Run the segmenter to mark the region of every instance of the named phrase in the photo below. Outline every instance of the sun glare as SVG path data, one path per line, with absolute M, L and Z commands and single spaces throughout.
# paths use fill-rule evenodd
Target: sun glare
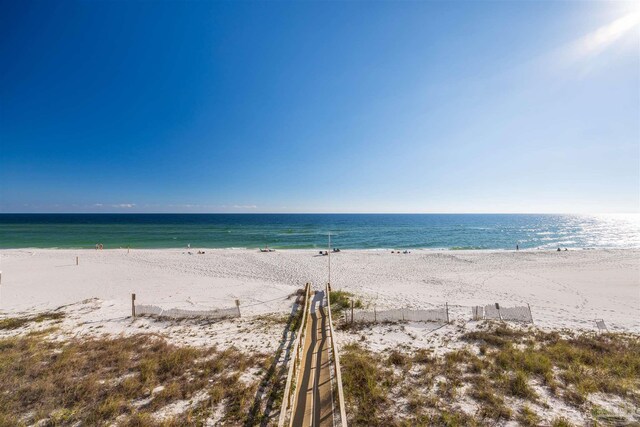
M 582 38 L 578 46 L 580 55 L 586 55 L 597 54 L 621 38 L 634 28 L 640 24 L 640 11 L 636 5 L 634 10 L 627 13 L 623 16 L 610 23 L 599 28 L 595 31 Z

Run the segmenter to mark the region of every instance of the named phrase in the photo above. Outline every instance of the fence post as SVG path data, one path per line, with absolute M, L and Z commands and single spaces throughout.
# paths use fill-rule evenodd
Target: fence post
M 374 305 L 374 323 L 377 323 L 377 317 L 376 308 Z
M 76 256 L 76 265 L 79 265 L 79 258 L 80 257 Z
M 529 303 L 527 303 L 528 308 L 529 310 L 530 320 L 533 325 L 534 323 L 532 315 L 531 310 Z
M 497 310 L 499 315 L 499 319 L 502 320 L 503 320 L 501 314 L 500 307 L 499 303 L 495 303 L 495 306 Z
M 351 303 L 351 324 L 353 324 L 354 318 L 354 302 L 352 298 Z
M 236 298 L 235 302 L 238 312 L 238 317 L 241 317 L 240 308 L 240 301 L 237 299 Z
M 449 316 L 448 304 L 449 303 L 445 302 L 446 312 L 447 325 L 450 321 Z
M 133 293 L 131 294 L 132 312 L 132 317 L 134 318 L 136 317 L 135 304 L 135 293 Z

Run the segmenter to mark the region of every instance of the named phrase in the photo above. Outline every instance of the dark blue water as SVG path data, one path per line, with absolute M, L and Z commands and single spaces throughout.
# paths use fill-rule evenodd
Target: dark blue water
M 127 247 L 138 248 L 173 248 L 186 246 L 216 248 L 255 248 L 267 245 L 274 248 L 325 248 L 327 244 L 327 233 L 331 232 L 333 247 L 366 249 L 387 248 L 503 249 L 513 249 L 517 243 L 522 248 L 553 248 L 558 246 L 574 248 L 618 247 L 623 248 L 640 247 L 640 215 L 625 216 L 478 214 L 0 214 L 0 248 L 47 247 L 73 248 L 92 247 L 99 242 L 107 248 Z

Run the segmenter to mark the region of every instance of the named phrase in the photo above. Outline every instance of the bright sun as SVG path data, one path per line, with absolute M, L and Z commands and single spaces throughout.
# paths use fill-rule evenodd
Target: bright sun
M 601 27 L 582 38 L 578 46 L 579 54 L 584 55 L 596 54 L 605 49 L 624 36 L 628 34 L 631 30 L 640 25 L 640 2 L 634 2 L 625 4 L 622 12 L 617 19 Z

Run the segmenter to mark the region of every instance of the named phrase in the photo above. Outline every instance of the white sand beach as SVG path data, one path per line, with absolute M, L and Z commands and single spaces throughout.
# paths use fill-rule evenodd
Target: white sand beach
M 1 251 L 0 318 L 27 316 L 52 310 L 64 312 L 64 319 L 54 322 L 54 339 L 66 340 L 76 337 L 115 337 L 149 333 L 161 336 L 171 343 L 199 347 L 236 348 L 247 353 L 275 354 L 291 337 L 286 320 L 294 305 L 293 294 L 308 281 L 321 290 L 328 277 L 328 258 L 310 250 L 283 250 L 267 253 L 243 249 L 212 250 L 192 248 L 188 250 L 125 250 L 14 249 Z M 391 351 L 400 348 L 410 352 L 421 348 L 440 356 L 467 347 L 463 334 L 483 327 L 483 322 L 471 321 L 471 306 L 498 302 L 504 307 L 530 304 L 536 328 L 551 330 L 596 331 L 595 319 L 603 319 L 610 331 L 640 333 L 640 250 L 512 251 L 439 251 L 415 250 L 407 254 L 388 251 L 347 250 L 331 255 L 332 288 L 351 292 L 370 308 L 433 308 L 449 304 L 451 323 L 411 322 L 400 324 L 377 324 L 354 330 L 336 331 L 338 347 L 355 342 L 386 359 Z M 235 299 L 240 301 L 241 317 L 228 320 L 131 318 L 131 293 L 136 293 L 136 304 L 155 304 L 165 309 L 178 308 L 194 310 L 235 307 Z M 589 411 L 577 409 L 536 385 L 541 404 L 534 409 L 548 421 L 556 417 L 563 417 L 580 426 L 590 421 Z M 587 407 L 602 408 L 631 420 L 627 401 L 597 394 L 589 395 Z M 30 322 L 28 328 L 0 330 L 0 338 L 51 328 L 53 322 Z M 462 397 L 453 405 L 465 413 L 474 414 L 478 406 L 467 397 Z M 401 401 L 395 410 L 400 417 L 410 416 Z M 512 398 L 506 403 L 516 409 L 522 402 Z M 284 366 L 285 360 L 281 355 L 276 366 Z
M 437 251 L 415 250 L 408 254 L 363 250 L 347 250 L 331 255 L 332 287 L 351 292 L 368 304 L 379 308 L 433 308 L 449 303 L 452 319 L 471 319 L 471 306 L 498 302 L 504 306 L 530 304 L 536 326 L 551 328 L 595 329 L 594 319 L 604 319 L 610 330 L 640 332 L 640 250 L 518 251 Z M 243 317 L 269 313 L 289 313 L 292 301 L 288 296 L 309 281 L 319 290 L 328 279 L 328 258 L 310 250 L 281 250 L 269 253 L 242 249 L 203 249 L 207 253 L 198 255 L 198 248 L 191 248 L 191 254 L 182 249 L 138 250 L 115 249 L 111 250 L 28 249 L 0 250 L 0 269 L 3 273 L 0 288 L 0 311 L 6 315 L 46 310 L 95 298 L 100 308 L 91 312 L 95 319 L 124 317 L 130 314 L 130 295 L 135 292 L 137 304 L 156 304 L 166 308 L 189 308 L 193 309 L 233 307 L 238 298 Z

